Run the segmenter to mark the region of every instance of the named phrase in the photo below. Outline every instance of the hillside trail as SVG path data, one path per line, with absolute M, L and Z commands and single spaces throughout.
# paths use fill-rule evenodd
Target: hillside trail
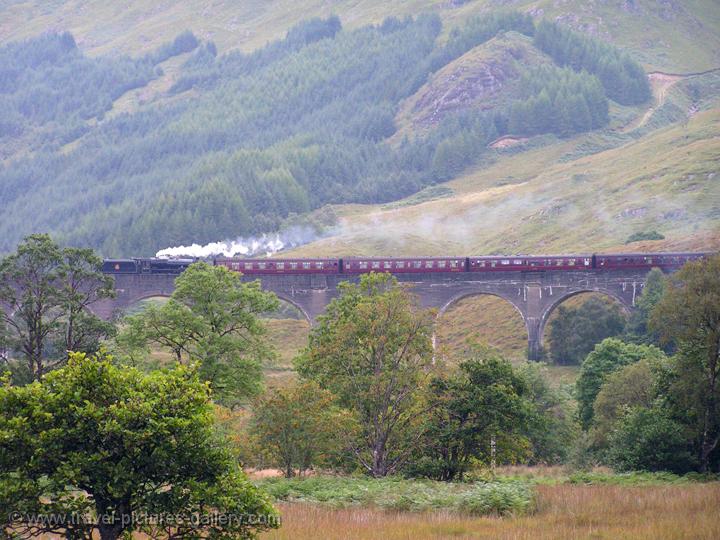
M 660 72 L 653 72 L 648 74 L 653 93 L 653 104 L 643 115 L 639 120 L 632 122 L 621 131 L 625 133 L 641 127 L 647 123 L 657 109 L 662 107 L 665 103 L 668 91 L 678 82 L 688 77 L 684 75 L 671 74 Z
M 693 77 L 720 72 L 720 68 L 713 68 L 705 71 L 693 73 L 679 74 L 667 73 L 659 71 L 648 73 L 648 77 L 650 81 L 653 94 L 654 103 L 643 115 L 639 120 L 631 122 L 621 131 L 625 133 L 641 127 L 646 124 L 655 112 L 664 105 L 669 90 L 679 81 Z M 688 113 L 691 117 L 697 110 L 693 108 Z

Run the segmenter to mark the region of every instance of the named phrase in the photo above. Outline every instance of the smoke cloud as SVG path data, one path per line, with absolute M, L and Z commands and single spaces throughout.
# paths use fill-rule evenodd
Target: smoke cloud
M 167 248 L 161 250 L 156 253 L 157 258 L 190 257 L 205 258 L 215 256 L 222 256 L 231 257 L 236 256 L 245 257 L 264 256 L 268 257 L 275 253 L 311 242 L 322 237 L 315 228 L 307 226 L 294 226 L 280 232 L 250 237 L 239 237 L 234 240 L 230 240 L 209 243 L 205 245 L 194 244 Z

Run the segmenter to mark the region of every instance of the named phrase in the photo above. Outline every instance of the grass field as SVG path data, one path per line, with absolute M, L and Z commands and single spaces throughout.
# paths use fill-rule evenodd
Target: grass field
M 538 485 L 537 511 L 529 516 L 471 518 L 440 512 L 419 514 L 391 512 L 368 508 L 335 509 L 303 504 L 278 504 L 283 518 L 283 528 L 261 536 L 268 539 L 362 539 L 413 540 L 458 538 L 549 539 L 592 538 L 613 540 L 620 539 L 715 539 L 720 537 L 720 483 L 698 485 L 635 487 L 614 486 Z

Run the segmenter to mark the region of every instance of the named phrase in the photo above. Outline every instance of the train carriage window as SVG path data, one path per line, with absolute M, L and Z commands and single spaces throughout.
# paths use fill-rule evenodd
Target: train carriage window
M 311 266 L 310 262 L 303 262 L 302 265 L 303 269 L 310 269 L 311 267 Z
M 392 267 L 392 262 L 390 261 L 384 261 L 383 265 L 385 269 L 391 269 Z
M 234 263 L 231 263 L 231 267 L 235 270 L 239 270 L 240 268 L 240 263 L 236 262 L 232 262 Z
M 439 269 L 440 268 L 446 268 L 447 266 L 447 261 L 438 261 L 437 265 Z
M 521 265 L 523 264 L 523 260 L 519 259 L 516 259 L 512 261 L 514 265 Z
M 245 262 L 247 263 L 244 263 L 244 268 L 247 270 L 251 270 L 253 267 L 253 263 L 249 262 Z
M 494 268 L 495 267 L 497 266 L 497 262 L 499 261 L 494 260 L 490 262 L 490 266 Z
M 563 266 L 564 260 L 562 259 L 557 259 L 556 262 L 556 266 Z
M 426 261 L 425 266 L 427 268 L 433 268 L 433 261 Z
M 575 266 L 576 262 L 576 259 L 572 258 L 570 259 L 568 259 L 568 265 L 571 266 Z
M 279 270 L 284 270 L 285 266 L 285 263 L 283 262 L 280 262 L 276 263 L 276 269 Z
M 258 265 L 258 269 L 264 270 L 265 268 L 266 270 L 267 264 L 264 262 L 259 262 Z
M 453 268 L 457 268 L 458 266 L 458 261 L 452 260 L 449 263 L 450 267 Z
M 360 261 L 358 265 L 360 269 L 367 269 L 368 267 L 368 263 L 365 261 Z
M 405 267 L 405 261 L 397 261 L 396 264 L 396 268 L 399 269 L 404 269 Z
M 510 260 L 506 259 L 505 260 L 501 260 L 501 265 L 510 265 Z
M 373 261 L 371 264 L 372 268 L 375 269 L 379 269 L 380 267 L 380 262 L 378 261 Z
M 486 265 L 486 261 L 478 261 L 480 260 L 476 261 L 476 265 L 479 267 L 484 268 Z
M 418 269 L 422 268 L 422 262 L 420 261 L 413 261 L 412 266 L 417 269 Z
M 591 262 L 591 259 L 589 258 L 585 258 L 584 261 L 584 265 L 586 266 L 590 266 Z
M 323 262 L 319 261 L 320 262 L 316 262 L 316 269 L 321 270 L 322 270 L 324 266 Z
M 298 268 L 298 263 L 296 262 L 290 262 L 289 265 L 290 269 L 294 270 Z

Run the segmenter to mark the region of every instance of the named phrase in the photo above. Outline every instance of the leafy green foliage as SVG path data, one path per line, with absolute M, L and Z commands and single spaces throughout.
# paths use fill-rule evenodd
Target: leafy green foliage
M 654 230 L 651 231 L 646 231 L 638 232 L 631 234 L 625 242 L 625 244 L 629 244 L 634 242 L 643 241 L 661 240 L 666 237 Z
M 169 301 L 160 307 L 153 306 L 138 314 L 127 318 L 125 327 L 117 339 L 118 349 L 126 352 L 131 363 L 136 363 L 149 344 L 154 344 L 171 352 L 179 363 L 200 362 L 199 376 L 210 383 L 219 401 L 228 404 L 235 404 L 259 393 L 261 389 L 262 362 L 274 358 L 272 350 L 263 338 L 265 330 L 259 316 L 278 308 L 279 302 L 274 294 L 261 290 L 259 281 L 243 282 L 240 274 L 222 267 L 200 262 L 192 265 L 176 279 L 174 291 Z
M 250 431 L 255 437 L 259 445 L 271 454 L 273 466 L 281 468 L 287 478 L 294 476 L 296 469 L 301 477 L 309 469 L 328 461 L 329 454 L 336 453 L 343 449 L 343 445 L 352 426 L 352 417 L 335 407 L 333 395 L 312 383 L 305 383 L 294 387 L 270 390 L 255 403 Z
M 601 438 L 612 430 L 616 421 L 623 416 L 628 408 L 637 407 L 651 407 L 655 397 L 655 375 L 649 362 L 643 359 L 633 364 L 628 365 L 610 374 L 602 385 L 593 405 L 593 425 L 597 434 Z
M 340 296 L 331 302 L 310 335 L 308 349 L 297 359 L 296 366 L 301 377 L 314 381 L 337 396 L 339 404 L 353 412 L 359 424 L 359 432 L 353 450 L 361 466 L 374 476 L 379 477 L 395 472 L 403 465 L 420 433 L 417 423 L 423 412 L 419 405 L 419 394 L 433 367 L 432 331 L 434 313 L 420 308 L 416 298 L 410 295 L 391 275 L 370 273 L 362 276 L 358 284 L 343 282 L 338 287 Z
M 652 344 L 662 348 L 668 353 L 672 351 L 674 345 L 670 340 L 663 344 L 661 343 L 657 332 L 652 330 L 648 327 L 648 323 L 651 313 L 662 297 L 665 287 L 665 277 L 662 271 L 657 268 L 653 268 L 648 274 L 641 295 L 637 298 L 636 307 L 628 318 L 624 334 L 624 338 L 635 343 L 641 343 Z
M 685 264 L 682 269 L 670 276 L 660 300 L 652 310 L 649 325 L 651 329 L 659 333 L 662 342 L 674 341 L 678 346 L 677 362 L 674 374 L 666 383 L 672 412 L 676 418 L 681 418 L 693 433 L 701 472 L 707 472 L 711 464 L 711 459 L 720 441 L 720 386 L 717 381 L 720 374 L 720 255 L 708 259 Z
M 513 461 L 527 451 L 527 444 L 523 436 L 531 411 L 525 396 L 527 392 L 525 381 L 514 372 L 512 366 L 490 348 L 477 346 L 470 358 L 462 362 L 457 373 L 447 378 L 434 378 L 429 388 L 425 433 L 416 456 L 406 469 L 409 474 L 426 476 L 440 480 L 461 479 L 475 459 L 489 465 L 495 451 L 502 461 Z M 493 438 L 498 446 L 492 449 Z
M 597 345 L 582 363 L 581 371 L 576 384 L 577 388 L 578 412 L 582 427 L 586 430 L 590 427 L 593 417 L 595 400 L 603 384 L 609 375 L 625 366 L 639 361 L 643 359 L 651 361 L 660 361 L 665 358 L 664 353 L 655 347 L 648 345 L 627 344 L 615 338 L 607 338 Z
M 618 427 L 611 436 L 608 453 L 610 462 L 621 471 L 641 470 L 650 471 L 668 471 L 678 473 L 686 473 L 695 467 L 695 460 L 691 453 L 691 448 L 683 426 L 668 417 L 666 412 L 661 409 L 640 407 L 632 410 L 622 418 Z
M 13 522 L 13 529 L 30 537 L 48 533 L 74 538 L 91 538 L 93 533 L 109 540 L 134 532 L 143 532 L 154 538 L 202 536 L 216 538 L 250 538 L 277 523 L 277 515 L 265 495 L 247 480 L 225 445 L 215 434 L 209 389 L 191 368 L 179 367 L 174 370 L 146 375 L 133 368 L 116 367 L 107 356 L 90 357 L 73 353 L 67 366 L 46 375 L 43 380 L 24 387 L 0 386 L 0 433 L 0 507 L 11 512 L 64 516 L 68 528 L 35 522 Z M 179 515 L 183 521 L 175 528 L 130 519 L 132 515 Z M 219 514 L 235 517 L 227 523 L 192 520 L 192 516 Z M 4 530 L 9 533 L 8 511 L 0 519 Z M 71 519 L 73 512 L 92 518 L 86 522 Z
M 597 343 L 606 338 L 621 335 L 625 322 L 618 305 L 614 302 L 608 302 L 602 299 L 592 297 L 576 308 L 567 308 L 562 305 L 558 307 L 557 316 L 550 324 L 550 356 L 554 363 L 566 365 L 580 364 Z
M 531 487 L 522 482 L 450 483 L 425 480 L 403 480 L 395 478 L 376 479 L 326 477 L 312 477 L 305 479 L 269 479 L 261 482 L 260 486 L 278 500 L 322 504 L 338 507 L 365 505 L 374 506 L 396 511 L 448 510 L 471 515 L 495 515 L 522 514 L 534 510 L 534 493 Z
M 529 362 L 516 369 L 517 374 L 523 379 L 527 389 L 525 396 L 529 403 L 530 412 L 527 423 L 522 432 L 529 442 L 529 457 L 526 462 L 532 464 L 555 464 L 564 463 L 568 460 L 571 447 L 577 436 L 578 430 L 574 400 L 566 388 L 555 388 L 549 383 L 547 367 L 536 362 Z
M 16 383 L 31 378 L 40 379 L 49 370 L 62 364 L 67 358 L 68 352 L 94 352 L 98 350 L 101 340 L 114 334 L 114 327 L 89 312 L 88 308 L 95 302 L 114 295 L 112 279 L 102 273 L 102 261 L 91 249 L 61 248 L 47 235 L 38 234 L 29 236 L 18 246 L 17 251 L 0 261 L 0 317 L 3 322 L 0 328 L 5 351 L 4 362 L 16 375 Z M 22 359 L 24 366 L 19 367 L 13 359 Z

